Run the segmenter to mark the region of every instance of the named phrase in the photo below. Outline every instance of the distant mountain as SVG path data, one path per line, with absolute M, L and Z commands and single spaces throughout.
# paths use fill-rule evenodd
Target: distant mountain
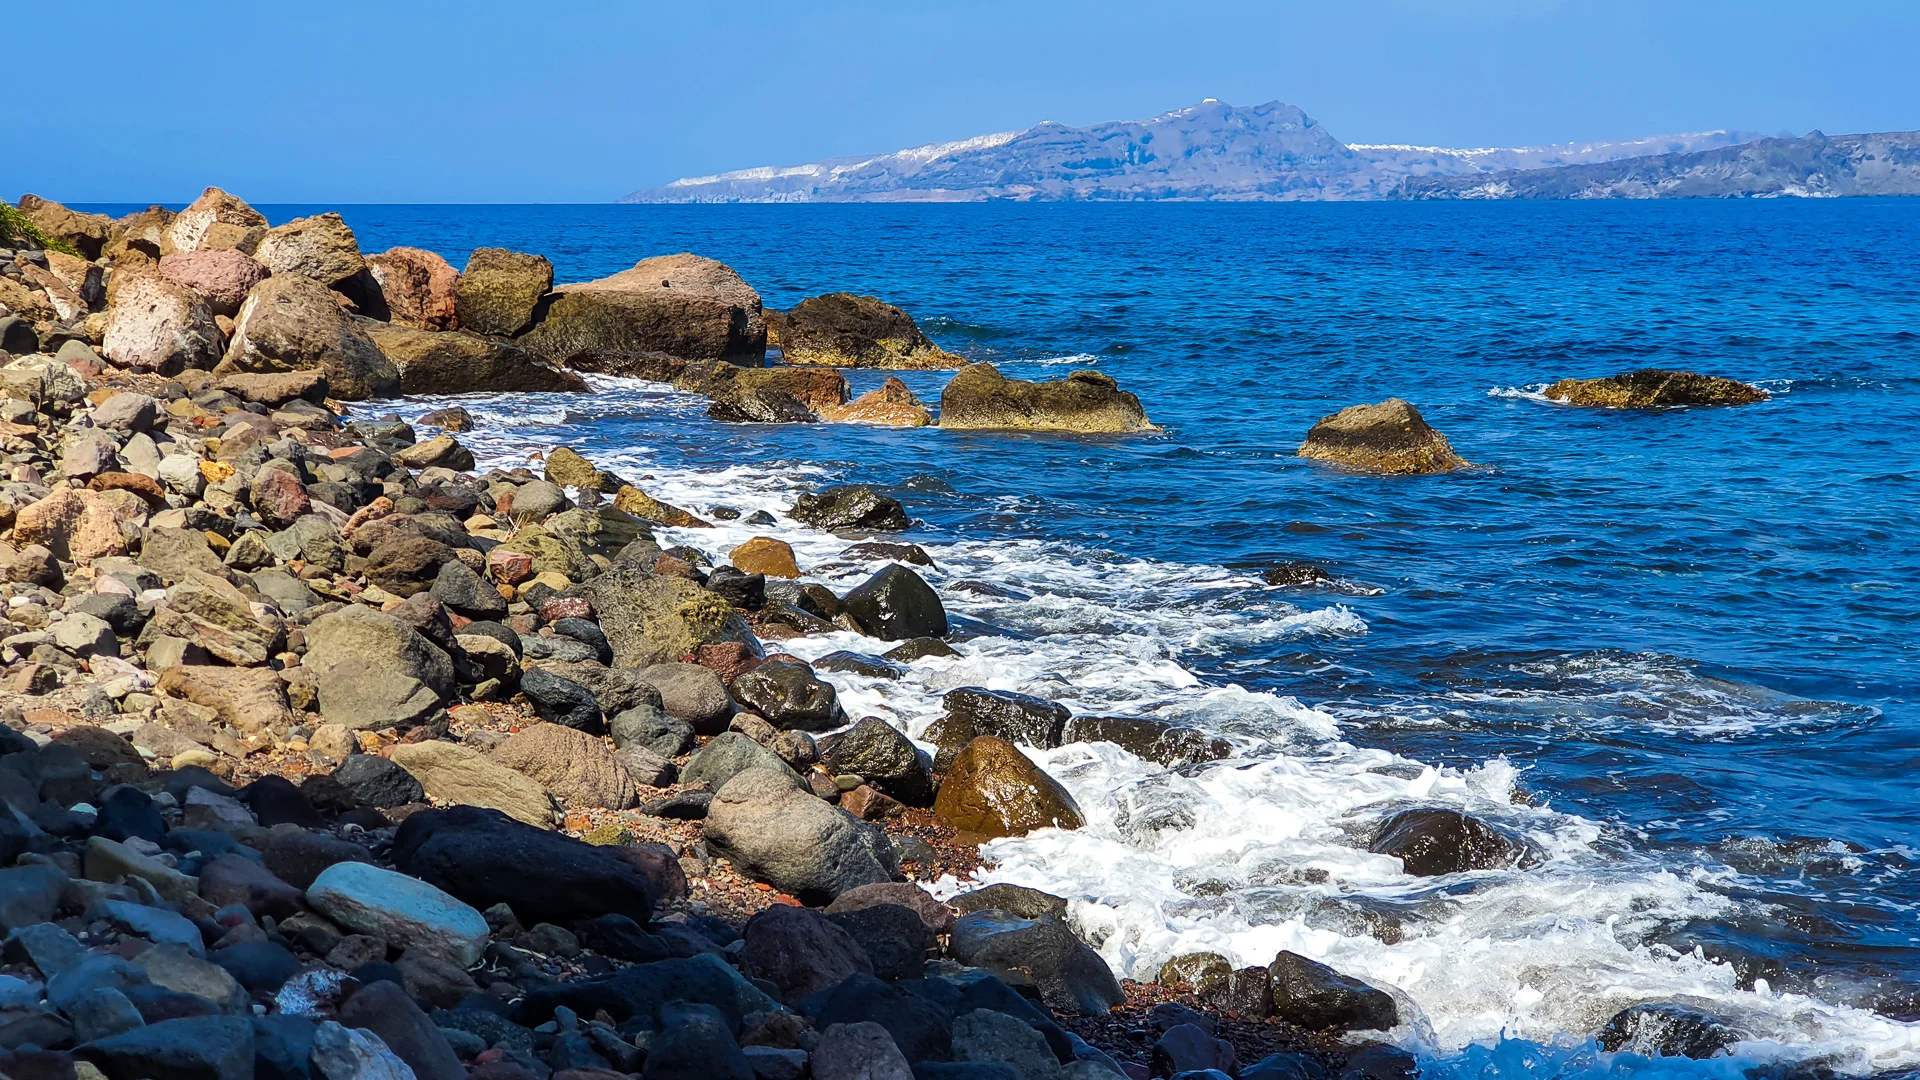
M 1397 145 L 1346 145 L 1298 108 L 1278 101 L 1242 108 L 1211 100 L 1150 119 L 1073 127 L 1048 121 L 1024 131 L 999 133 L 868 157 L 852 157 L 786 167 L 765 167 L 678 180 L 663 187 L 635 191 L 620 201 L 632 203 L 733 202 L 867 202 L 1021 200 L 1202 200 L 1225 201 L 1372 199 L 1394 197 L 1409 178 L 1449 178 L 1727 146 L 1758 138 L 1756 134 L 1722 131 L 1619 142 L 1508 149 L 1454 149 Z
M 1736 198 L 1920 195 L 1920 131 L 1831 136 L 1815 132 L 1803 138 L 1766 138 L 1740 145 L 1598 163 L 1499 172 L 1492 175 L 1408 178 L 1399 193 L 1411 199 L 1467 199 Z

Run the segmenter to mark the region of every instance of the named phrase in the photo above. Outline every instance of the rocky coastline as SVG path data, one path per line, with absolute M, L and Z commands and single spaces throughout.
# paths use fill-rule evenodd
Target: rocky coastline
M 1020 749 L 1102 740 L 1166 765 L 1199 765 L 1230 753 L 1205 733 L 1145 719 L 1079 716 L 1040 698 L 963 686 L 919 745 L 884 720 L 847 714 L 829 676 L 845 670 L 875 677 L 947 653 L 952 627 L 903 504 L 866 486 L 821 488 L 725 552 L 656 535 L 710 524 L 571 450 L 484 472 L 460 438 L 476 421 L 456 406 L 407 424 L 368 403 L 404 394 L 589 390 L 589 373 L 655 378 L 709 397 L 717 421 L 931 425 L 937 418 L 897 380 L 856 400 L 836 366 L 956 367 L 897 307 L 834 293 L 774 314 L 730 267 L 690 254 L 649 258 L 608 279 L 558 287 L 544 257 L 481 248 L 462 271 L 417 248 L 366 256 L 338 214 L 273 226 L 239 198 L 211 188 L 188 208 L 108 219 L 25 196 L 26 246 L 0 253 L 0 803 L 0 1073 L 19 1078 L 219 1077 L 727 1080 L 1406 1077 L 1415 1061 L 1381 1037 L 1402 1021 L 1393 995 L 1291 952 L 1243 969 L 1212 953 L 1175 958 L 1152 984 L 1119 980 L 1075 928 L 1067 899 L 1005 884 L 954 893 L 935 884 L 977 869 L 983 841 L 1083 823 L 1083 808 Z M 1035 384 L 971 364 L 947 387 L 937 424 L 970 429 L 1127 433 L 1152 430 L 1138 399 L 1098 372 Z M 1530 853 L 1482 821 L 1437 809 L 1399 814 L 1370 847 L 1431 874 L 1522 864 Z M 836 532 L 869 579 L 843 594 L 808 581 L 781 529 Z M 1616 1016 L 1614 1044 L 1730 1040 L 1707 1017 Z M 1381 423 L 1420 443 L 1375 447 L 1447 469 L 1466 464 L 1402 401 Z M 780 642 L 835 630 L 862 633 L 884 653 L 835 652 L 808 664 Z M 766 367 L 769 336 L 812 354 Z M 1367 470 L 1348 423 L 1338 463 Z

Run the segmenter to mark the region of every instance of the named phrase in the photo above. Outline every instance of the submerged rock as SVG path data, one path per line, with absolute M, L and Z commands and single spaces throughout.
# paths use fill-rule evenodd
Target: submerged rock
M 1011 379 L 1002 375 L 994 365 L 983 363 L 964 367 L 942 390 L 939 427 L 953 429 L 1024 430 L 1087 433 L 1121 433 L 1157 430 L 1148 420 L 1137 396 L 1119 389 L 1114 378 L 1095 371 L 1075 371 L 1063 380 L 1039 382 Z
M 1073 717 L 1067 723 L 1062 736 L 1063 743 L 1082 742 L 1110 742 L 1139 757 L 1168 766 L 1217 760 L 1231 754 L 1231 745 L 1226 740 L 1210 736 L 1197 729 L 1150 718 L 1113 717 Z
M 1509 867 L 1524 853 L 1524 848 L 1485 822 L 1454 810 L 1434 808 L 1403 811 L 1384 823 L 1368 848 L 1372 852 L 1400 857 L 1406 874 L 1428 876 Z
M 834 366 L 903 369 L 951 368 L 963 366 L 967 361 L 936 346 L 918 327 L 907 313 L 874 297 L 839 292 L 806 298 L 788 312 L 782 322 L 780 345 L 786 363 Z
M 1575 406 L 1609 408 L 1648 408 L 1682 406 L 1714 406 L 1750 404 L 1770 400 L 1766 391 L 1739 381 L 1691 372 L 1656 369 L 1642 370 L 1597 379 L 1564 379 L 1547 386 L 1544 396 Z
M 1300 456 L 1325 461 L 1354 471 L 1384 474 L 1417 474 L 1446 472 L 1469 467 L 1469 463 L 1456 454 L 1444 436 L 1428 425 L 1412 405 L 1399 398 L 1390 398 L 1382 403 L 1352 406 L 1324 418 L 1314 425 L 1298 452 Z
M 1647 1056 L 1676 1056 L 1697 1059 L 1710 1058 L 1745 1038 L 1745 1034 L 1714 1015 L 1674 1003 L 1654 1003 L 1631 1006 L 1615 1014 L 1598 1036 L 1599 1043 L 1607 1052 L 1624 1050 Z

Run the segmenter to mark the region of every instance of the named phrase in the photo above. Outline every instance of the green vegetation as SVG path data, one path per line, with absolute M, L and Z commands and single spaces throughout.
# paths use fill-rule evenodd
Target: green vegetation
M 11 204 L 0 199 L 0 247 L 15 248 L 32 248 L 57 251 L 65 254 L 78 256 L 78 251 L 70 244 L 57 238 L 48 236 Z

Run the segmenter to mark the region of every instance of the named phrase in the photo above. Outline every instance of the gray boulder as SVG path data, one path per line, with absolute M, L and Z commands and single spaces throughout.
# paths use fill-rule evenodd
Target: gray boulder
M 316 678 L 321 713 L 327 720 L 356 730 L 384 728 L 421 722 L 435 711 L 456 687 L 452 662 L 446 653 L 397 618 L 356 604 L 317 618 L 307 630 L 308 651 L 302 665 Z
M 738 871 L 801 898 L 831 899 L 857 886 L 893 880 L 899 861 L 890 841 L 876 828 L 796 787 L 792 772 L 755 767 L 735 776 L 716 792 L 705 821 L 705 836 L 711 848 L 734 864 Z

